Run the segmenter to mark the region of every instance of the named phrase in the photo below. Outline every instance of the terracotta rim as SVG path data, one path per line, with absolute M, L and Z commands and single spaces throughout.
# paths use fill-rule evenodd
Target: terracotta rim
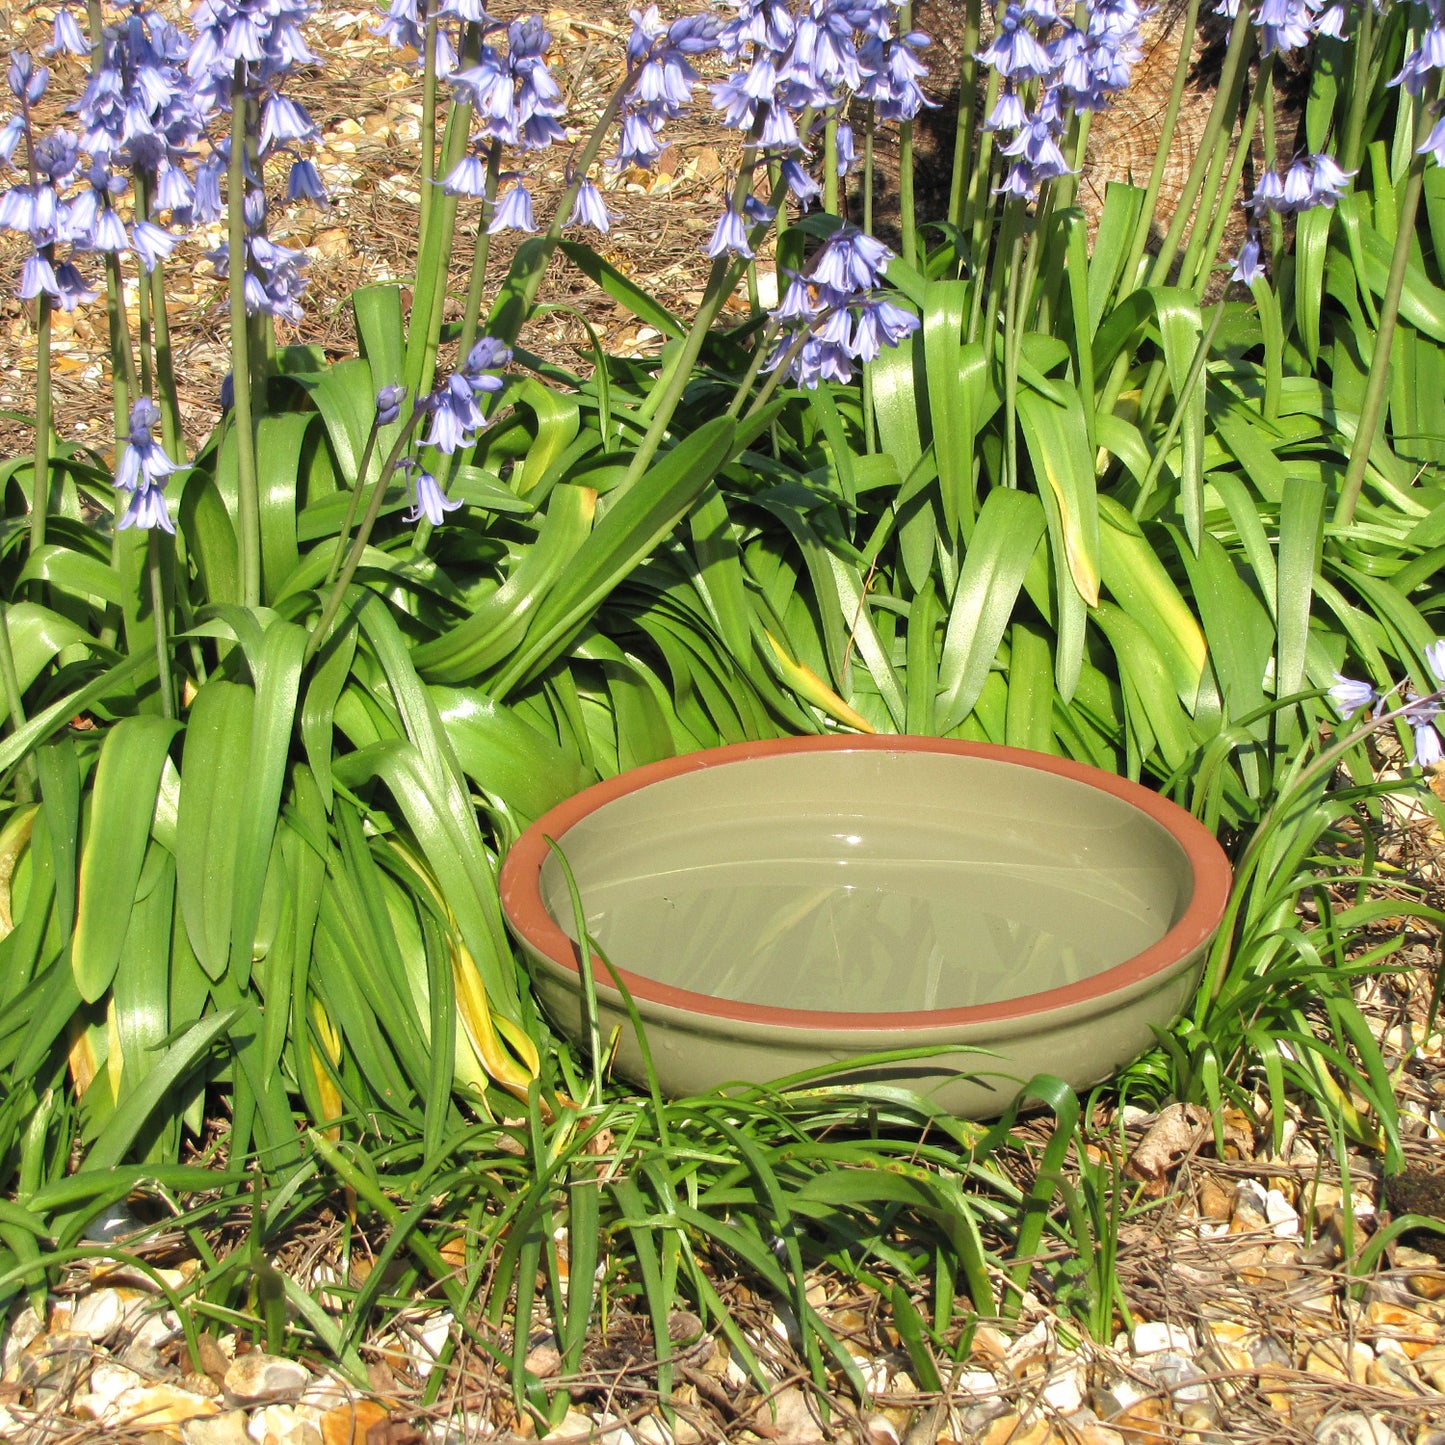
M 540 891 L 541 869 L 549 856 L 548 837 L 565 845 L 566 831 L 608 803 L 658 782 L 707 768 L 797 753 L 889 751 L 974 756 L 1057 774 L 1118 797 L 1158 822 L 1182 848 L 1194 873 L 1195 889 L 1180 920 L 1154 945 L 1106 971 L 1073 984 L 990 1004 L 897 1013 L 856 1013 L 784 1008 L 722 999 L 652 980 L 620 967 L 615 968 L 638 1004 L 653 1003 L 715 1020 L 811 1031 L 915 1030 L 987 1024 L 1089 1004 L 1167 971 L 1212 937 L 1221 920 L 1231 886 L 1232 870 L 1220 846 L 1206 828 L 1178 805 L 1129 780 L 1074 761 L 1006 746 L 909 735 L 827 735 L 757 741 L 711 748 L 635 768 L 594 785 L 548 811 L 524 832 L 506 857 L 500 876 L 501 902 L 511 928 L 528 947 L 580 980 L 576 945 L 547 912 Z M 609 969 L 594 954 L 591 965 L 598 988 L 616 992 Z

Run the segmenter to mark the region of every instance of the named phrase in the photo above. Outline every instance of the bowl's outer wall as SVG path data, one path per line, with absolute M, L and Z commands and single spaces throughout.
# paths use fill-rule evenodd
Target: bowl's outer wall
M 657 984 L 622 970 L 643 1022 L 661 1087 L 669 1094 L 688 1095 L 728 1082 L 759 1082 L 893 1048 L 924 1046 L 991 1052 L 957 1054 L 874 1070 L 868 1077 L 917 1088 L 960 1116 L 987 1117 L 1007 1107 L 1022 1080 L 1048 1072 L 1082 1089 L 1106 1078 L 1152 1043 L 1152 1027 L 1164 1027 L 1176 1016 L 1195 985 L 1207 946 L 1222 914 L 1230 883 L 1228 864 L 1211 835 L 1179 808 L 1136 785 L 1079 764 L 1020 750 L 938 739 L 824 737 L 735 745 L 640 768 L 587 790 L 539 819 L 508 855 L 502 874 L 502 896 L 509 923 L 531 960 L 538 997 L 561 1028 L 575 1037 L 585 1034 L 576 949 L 543 904 L 542 881 L 549 837 L 557 838 L 570 860 L 594 813 L 663 781 L 708 771 L 715 780 L 737 775 L 727 762 L 821 753 L 932 754 L 986 761 L 1003 786 L 993 799 L 1018 820 L 1010 831 L 1028 847 L 1034 833 L 1061 849 L 1060 796 L 1086 819 L 1074 842 L 1089 836 L 1091 809 L 1113 829 L 1121 799 L 1146 817 L 1138 838 L 1163 838 L 1162 888 L 1181 894 L 1169 907 L 1175 924 L 1161 941 L 1121 965 L 1073 986 L 987 1007 L 866 1015 L 751 1007 Z M 640 1083 L 645 1073 L 634 1030 L 602 961 L 592 960 L 604 1036 L 619 1029 L 618 1072 Z M 788 807 L 800 804 L 800 794 L 788 793 Z
M 1164 1027 L 1178 1015 L 1197 983 L 1207 942 L 1122 1001 L 1110 998 L 977 1029 L 837 1031 L 737 1024 L 646 1002 L 638 1004 L 659 1086 L 665 1097 L 687 1097 L 730 1083 L 755 1084 L 893 1049 L 937 1045 L 937 1056 L 832 1073 L 829 1084 L 882 1083 L 910 1088 L 959 1118 L 984 1119 L 1002 1114 L 1028 1080 L 1041 1073 L 1059 1077 L 1079 1091 L 1106 1080 L 1154 1043 L 1153 1027 Z M 574 1039 L 586 1038 L 587 1029 L 577 975 L 523 944 L 534 965 L 534 987 L 543 1006 L 562 1031 Z M 616 1074 L 641 1087 L 647 1084 L 646 1067 L 635 1029 L 615 988 L 597 988 L 599 1025 L 604 1042 L 617 1032 Z

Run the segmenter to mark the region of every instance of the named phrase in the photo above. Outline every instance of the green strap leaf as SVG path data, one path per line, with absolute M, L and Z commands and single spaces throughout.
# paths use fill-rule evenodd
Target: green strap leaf
M 587 537 L 594 515 L 596 495 L 583 487 L 565 486 L 553 488 L 541 529 L 505 581 L 476 607 L 471 617 L 438 638 L 412 649 L 413 666 L 429 681 L 447 684 L 473 683 L 486 670 L 504 664 L 522 642 L 531 621 L 559 577 L 567 570 Z
M 177 884 L 180 907 L 191 946 L 210 979 L 216 980 L 224 973 L 230 953 L 238 843 L 235 809 L 249 787 L 248 770 L 255 697 L 251 687 L 214 677 L 199 689 L 190 708 L 182 765 L 182 779 L 177 814 Z
M 672 339 L 681 339 L 687 332 L 681 321 L 652 297 L 585 244 L 562 239 L 557 247 L 586 275 L 617 301 L 628 308 L 640 320 Z
M 991 492 L 983 505 L 962 567 L 947 626 L 940 668 L 941 690 L 937 699 L 935 720 L 940 733 L 948 734 L 968 716 L 979 699 L 1009 622 L 1026 570 L 1047 524 L 1040 499 L 1028 493 L 1001 489 Z
M 611 493 L 606 511 L 548 594 L 528 628 L 524 642 L 498 674 L 490 690 L 499 700 L 558 653 L 615 586 L 652 552 L 732 456 L 737 434 L 737 424 L 727 417 L 710 420 L 671 449 L 621 495 Z
M 172 720 L 146 715 L 124 718 L 111 729 L 102 746 L 93 784 L 89 829 L 81 857 L 76 929 L 70 959 L 77 988 L 85 1002 L 97 1002 L 111 985 L 121 954 L 142 870 L 163 762 L 179 724 Z
M 1144 626 L 1167 667 L 1173 687 L 1186 708 L 1194 707 L 1207 655 L 1207 645 L 1199 624 L 1133 516 L 1111 498 L 1100 496 L 1099 503 L 1102 580 L 1127 615 Z

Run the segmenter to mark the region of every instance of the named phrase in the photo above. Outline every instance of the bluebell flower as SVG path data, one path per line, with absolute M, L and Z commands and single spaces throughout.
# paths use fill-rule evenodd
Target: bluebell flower
M 565 134 L 557 119 L 566 112 L 560 88 L 551 74 L 546 55 L 551 39 L 539 16 L 531 16 L 508 26 L 508 62 L 516 81 L 517 143 L 526 149 L 540 149 L 565 138 Z
M 1252 228 L 1248 232 L 1246 240 L 1234 262 L 1229 279 L 1250 286 L 1263 275 L 1260 240 L 1258 232 Z
M 1412 722 L 1414 745 L 1414 752 L 1411 760 L 1412 764 L 1423 769 L 1432 769 L 1445 760 L 1445 745 L 1442 741 L 1441 735 L 1433 721 L 1423 721 Z
M 134 223 L 131 229 L 132 244 L 145 272 L 149 275 L 161 260 L 170 255 L 176 244 L 177 238 L 160 226 L 144 219 Z
M 1290 165 L 1284 175 L 1280 210 L 1287 213 L 1308 209 L 1313 192 L 1312 169 L 1307 161 L 1297 160 Z
M 1333 207 L 1343 194 L 1348 182 L 1357 172 L 1344 172 L 1328 154 L 1318 153 L 1293 161 L 1283 177 L 1272 171 L 1266 171 L 1259 177 L 1254 195 L 1248 203 L 1257 217 L 1272 212 L 1283 214 L 1302 212 L 1318 206 Z
M 1327 690 L 1327 694 L 1342 717 L 1348 717 L 1361 710 L 1373 706 L 1377 699 L 1377 692 L 1371 684 L 1346 677 L 1336 671 L 1334 684 Z
M 261 107 L 261 122 L 258 142 L 263 155 L 279 144 L 292 141 L 311 141 L 320 138 L 319 130 L 306 108 L 277 91 L 267 96 Z
M 587 225 L 605 234 L 609 231 L 610 216 L 600 191 L 592 181 L 584 180 L 579 187 L 571 212 L 565 225 Z
M 60 238 L 62 213 L 55 189 L 49 185 L 34 185 L 23 184 L 13 187 L 0 198 L 0 229 L 8 229 L 26 233 L 37 246 L 47 245 Z
M 864 363 L 874 360 L 884 346 L 895 347 L 920 326 L 919 318 L 883 296 L 874 296 L 863 301 L 860 306 L 856 326 L 851 343 L 852 353 Z
M 1305 0 L 1262 0 L 1253 21 L 1260 31 L 1261 55 L 1266 57 L 1277 51 L 1286 53 L 1309 45 L 1312 29 L 1312 18 Z
M 1445 639 L 1438 639 L 1423 649 L 1427 665 L 1437 685 L 1445 687 Z
M 433 393 L 427 405 L 431 413 L 431 424 L 425 443 L 447 454 L 455 452 L 469 441 L 484 424 L 484 419 L 477 405 L 473 390 L 465 378 L 454 375 Z
M 302 273 L 311 261 L 304 251 L 280 246 L 257 232 L 247 236 L 243 296 L 247 315 L 267 314 L 298 322 L 303 316 L 299 298 L 307 286 L 307 277 Z M 228 277 L 231 262 L 229 242 L 225 242 L 206 253 L 219 277 Z
M 491 373 L 509 363 L 512 358 L 512 351 L 505 343 L 491 336 L 483 336 L 474 343 L 458 369 L 458 375 L 464 379 L 475 395 L 486 392 L 493 393 L 501 391 L 504 385 L 503 378 Z
M 994 107 L 984 122 L 984 130 L 1018 129 L 1025 125 L 1029 119 L 1020 95 L 1010 85 L 1001 91 Z
M 115 485 L 118 489 L 129 492 L 162 487 L 166 478 L 179 469 L 152 436 L 152 430 L 160 421 L 160 411 L 149 397 L 142 396 L 131 405 L 129 416 L 129 431 L 116 475 Z
M 890 41 L 871 36 L 860 49 L 860 60 L 867 76 L 858 91 L 859 97 L 875 103 L 879 118 L 886 121 L 904 121 L 914 119 L 924 107 L 931 107 L 935 104 L 927 99 L 919 83 L 928 73 L 928 68 L 914 53 L 930 44 L 929 38 L 921 32 L 913 31 Z
M 743 215 L 751 225 L 769 225 L 776 219 L 777 213 L 776 208 L 765 203 L 755 193 L 749 192 L 743 201 Z
M 409 49 L 421 54 L 425 47 L 424 23 L 419 10 L 418 0 L 390 0 L 386 14 L 371 27 L 372 31 L 398 49 Z
M 1442 117 L 1434 126 L 1418 149 L 1418 154 L 1432 154 L 1436 161 L 1437 165 L 1445 166 L 1445 117 Z
M 171 211 L 177 224 L 186 225 L 195 202 L 195 186 L 183 168 L 166 162 L 157 171 L 155 176 L 154 205 L 158 211 Z
M 1043 182 L 1070 173 L 1068 165 L 1051 126 L 1037 117 L 1028 122 L 1012 139 L 998 147 L 1001 154 L 1017 160 L 1027 167 L 1030 178 L 1035 188 Z
M 1040 34 L 1044 34 L 1053 26 L 1059 23 L 1061 17 L 1058 8 L 1047 0 L 1022 0 L 1018 7 L 1019 17 L 1032 23 L 1038 28 Z
M 1006 77 L 1015 80 L 1039 79 L 1049 74 L 1052 68 L 1049 57 L 1032 32 L 1026 27 L 1021 7 L 1010 3 L 998 21 L 998 30 L 991 43 L 976 57 Z
M 1331 4 L 1318 18 L 1315 27 L 1315 32 L 1318 37 L 1345 40 L 1345 8 L 1343 4 Z
M 714 258 L 730 253 L 748 259 L 753 258 L 754 254 L 749 244 L 746 230 L 741 215 L 729 206 L 722 214 L 717 223 L 705 251 L 708 256 Z
M 0 160 L 7 164 L 11 162 L 19 141 L 26 133 L 26 122 L 23 114 L 17 113 L 9 117 L 0 129 Z
M 72 107 L 82 127 L 82 143 L 95 160 L 128 164 L 149 175 L 167 164 L 179 164 L 206 126 L 206 106 L 184 68 L 190 44 L 180 31 L 154 13 L 136 12 L 104 30 L 97 57 L 80 99 Z
M 51 41 L 38 52 L 46 56 L 63 53 L 81 56 L 89 55 L 93 47 L 67 6 L 63 4 L 56 9 L 53 21 Z
M 515 134 L 515 84 L 502 52 L 490 44 L 482 44 L 476 63 L 466 68 L 457 70 L 447 80 L 460 99 L 471 106 L 476 116 L 483 121 L 482 133 L 497 139 L 508 140 Z
M 325 208 L 329 203 L 329 198 L 314 162 L 307 158 L 298 157 L 293 160 L 287 179 L 287 198 L 291 201 L 307 201 Z
M 12 93 L 23 105 L 34 106 L 43 96 L 48 86 L 50 71 L 45 67 L 36 68 L 30 55 L 24 52 L 12 52 L 7 72 L 7 82 Z
M 375 425 L 379 428 L 389 426 L 399 419 L 401 407 L 407 393 L 407 387 L 400 385 L 389 385 L 383 387 L 377 392 L 376 399 Z
M 52 296 L 62 311 L 71 312 L 79 306 L 88 304 L 96 299 L 98 293 L 87 285 L 82 275 L 72 261 L 67 260 L 54 266 L 55 288 Z
M 1445 29 L 1439 0 L 1431 0 L 1430 7 L 1432 23 L 1421 36 L 1419 48 L 1407 55 L 1400 71 L 1387 83 L 1392 86 L 1400 85 L 1409 93 L 1416 96 L 1422 95 L 1430 83 L 1433 73 L 1445 67 Z
M 82 230 L 78 221 L 87 211 L 83 206 L 72 210 L 67 216 L 66 236 L 76 245 L 84 249 L 119 255 L 127 253 L 130 248 L 130 239 L 123 221 L 117 212 L 108 204 L 102 204 L 90 213 L 89 225 Z
M 880 283 L 883 269 L 893 258 L 893 252 L 883 243 L 852 225 L 844 223 L 828 238 L 819 252 L 811 271 L 812 278 L 816 283 L 842 293 L 870 290 Z
M 31 157 L 35 171 L 53 185 L 63 188 L 80 167 L 80 149 L 76 136 L 65 129 L 57 129 L 47 133 L 35 142 Z
M 164 495 L 163 486 L 146 484 L 139 487 L 131 493 L 125 511 L 116 523 L 117 531 L 133 527 L 148 530 L 155 528 L 174 534 L 176 529 L 169 516 Z
M 1347 183 L 1358 172 L 1342 170 L 1329 154 L 1316 153 L 1310 156 L 1311 172 L 1311 192 L 1310 207 L 1321 205 L 1331 207 L 1343 196 Z
M 451 71 L 448 78 L 459 98 L 471 106 L 480 126 L 472 141 L 485 138 L 530 150 L 543 148 L 566 137 L 558 119 L 565 113 L 565 104 L 545 56 L 552 40 L 539 17 L 535 16 L 508 25 L 508 46 L 505 53 L 491 43 L 483 43 L 475 64 Z
M 444 192 L 449 195 L 477 198 L 484 197 L 486 192 L 486 167 L 481 157 L 470 151 L 463 156 L 441 182 Z
M 202 224 L 210 224 L 220 219 L 224 212 L 220 181 L 226 167 L 223 157 L 216 154 L 198 165 L 195 172 L 192 217 L 195 222 Z
M 434 476 L 418 467 L 413 467 L 411 479 L 414 503 L 412 509 L 404 515 L 405 521 L 414 523 L 424 518 L 434 527 L 444 524 L 446 513 L 458 509 L 462 504 L 461 499 L 448 499 L 441 490 Z
M 474 23 L 489 27 L 493 26 L 497 23 L 486 10 L 480 0 L 442 0 L 436 11 L 439 16 L 448 16 L 470 23 Z
M 660 155 L 662 146 L 656 130 L 650 120 L 642 112 L 630 111 L 623 116 L 617 153 L 610 163 L 616 168 L 637 167 L 643 169 L 651 169 Z
M 790 325 L 800 322 L 809 323 L 817 317 L 821 309 L 817 299 L 815 289 L 805 277 L 794 274 L 778 306 L 773 313 L 775 319 Z
M 513 184 L 496 204 L 491 221 L 487 228 L 488 234 L 496 234 L 504 230 L 513 229 L 529 233 L 538 230 L 534 220 L 530 194 L 519 181 Z
M 35 252 L 23 263 L 20 282 L 16 294 L 21 299 L 27 300 L 34 299 L 43 293 L 52 296 L 58 291 L 58 284 L 52 264 L 48 258 L 39 252 Z

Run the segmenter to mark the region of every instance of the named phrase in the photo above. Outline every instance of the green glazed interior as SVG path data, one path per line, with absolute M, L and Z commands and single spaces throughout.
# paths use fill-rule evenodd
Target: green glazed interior
M 1081 983 L 1157 944 L 1182 915 L 1194 884 L 1189 859 L 1165 827 L 1126 801 L 1080 781 L 991 759 L 905 751 L 850 751 L 762 757 L 682 773 L 614 799 L 577 821 L 559 841 L 581 892 L 589 931 L 614 964 L 648 980 L 716 998 L 794 1010 L 890 1013 L 973 1007 Z M 541 867 L 541 895 L 548 913 L 574 941 L 576 930 L 563 868 L 554 857 Z

